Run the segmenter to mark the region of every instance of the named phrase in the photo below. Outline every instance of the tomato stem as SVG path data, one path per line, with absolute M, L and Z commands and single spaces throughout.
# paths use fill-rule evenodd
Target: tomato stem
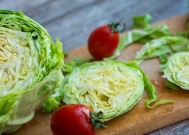
M 119 33 L 123 32 L 126 28 L 126 24 L 121 21 L 117 21 L 119 22 L 114 22 L 110 24 L 108 24 L 108 25 L 114 33 Z M 121 28 L 121 29 L 120 30 L 120 28 Z
M 91 111 L 90 114 L 90 120 L 92 125 L 94 129 L 98 128 L 102 128 L 106 127 L 104 123 L 99 119 L 102 118 L 103 114 L 104 113 L 100 111 L 98 114 L 97 112 L 97 114 Z

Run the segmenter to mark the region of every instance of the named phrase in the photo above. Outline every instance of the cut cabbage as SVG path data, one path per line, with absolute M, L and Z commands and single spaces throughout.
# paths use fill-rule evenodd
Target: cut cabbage
M 103 111 L 104 120 L 108 120 L 129 110 L 140 100 L 144 89 L 143 78 L 142 73 L 138 70 L 130 66 L 125 65 L 120 62 L 112 62 L 114 61 L 109 62 L 105 61 L 106 62 L 97 62 L 83 65 L 80 67 L 75 69 L 66 79 L 66 83 L 64 86 L 64 102 L 68 104 L 77 103 L 81 103 L 93 108 L 97 112 Z
M 189 52 L 181 52 L 177 53 L 171 56 L 168 60 L 165 67 L 167 67 L 163 70 L 164 74 L 163 77 L 167 78 L 168 80 L 169 81 L 175 84 L 184 89 L 189 90 Z
M 103 112 L 102 121 L 107 121 L 128 111 L 134 107 L 141 98 L 144 90 L 145 89 L 150 98 L 146 102 L 147 107 L 152 108 L 160 104 L 157 104 L 152 107 L 149 105 L 157 99 L 157 94 L 155 88 L 151 83 L 145 74 L 138 68 L 136 64 L 131 62 L 127 63 L 124 63 L 116 61 L 107 60 L 105 61 L 88 63 L 74 69 L 69 75 L 65 77 L 63 92 L 64 97 L 63 100 L 66 104 L 78 104 L 76 103 L 84 104 L 92 108 L 96 112 Z
M 40 108 L 46 99 L 53 93 L 58 90 L 62 86 L 63 80 L 63 76 L 61 70 L 63 63 L 63 59 L 62 46 L 61 42 L 57 40 L 55 44 L 53 43 L 51 38 L 45 29 L 36 22 L 26 16 L 20 12 L 5 10 L 0 10 L 0 133 L 8 133 L 12 132 L 16 130 L 23 124 L 29 121 L 33 118 L 36 108 Z

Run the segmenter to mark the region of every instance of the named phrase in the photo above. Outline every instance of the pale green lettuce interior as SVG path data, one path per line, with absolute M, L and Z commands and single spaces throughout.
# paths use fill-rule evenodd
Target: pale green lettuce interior
M 103 111 L 103 116 L 102 121 L 106 121 L 115 117 L 131 109 L 141 98 L 144 89 L 143 76 L 141 72 L 135 68 L 131 66 L 127 66 L 126 64 L 120 62 L 114 61 L 104 61 L 102 62 L 96 62 L 83 65 L 77 68 L 69 75 L 65 78 L 64 93 L 64 102 L 68 104 L 79 103 L 84 104 L 92 108 L 96 112 Z
M 175 84 L 184 89 L 189 90 L 189 52 L 181 52 L 177 53 L 171 56 L 168 60 L 166 64 L 166 67 L 163 72 L 164 72 L 164 73 L 163 77 L 167 78 L 169 81 Z

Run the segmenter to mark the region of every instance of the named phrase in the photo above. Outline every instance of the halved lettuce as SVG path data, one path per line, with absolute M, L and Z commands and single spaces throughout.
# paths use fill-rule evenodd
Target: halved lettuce
M 96 112 L 103 112 L 102 121 L 107 121 L 128 111 L 134 107 L 141 98 L 144 90 L 145 89 L 149 97 L 150 98 L 146 101 L 146 105 L 148 108 L 152 108 L 160 104 L 169 103 L 174 102 L 165 100 L 151 106 L 150 104 L 157 100 L 157 95 L 155 87 L 151 83 L 148 78 L 140 68 L 133 62 L 124 63 L 110 60 L 105 61 L 95 62 L 85 64 L 78 67 L 73 70 L 70 74 L 65 77 L 64 83 L 63 94 L 64 96 L 63 101 L 67 104 L 78 104 L 76 103 L 84 104 L 92 108 Z
M 36 22 L 26 16 L 20 12 L 5 10 L 0 10 L 0 134 L 5 132 L 8 133 L 12 132 L 19 128 L 23 124 L 27 122 L 33 118 L 36 108 L 41 107 L 44 102 L 48 97 L 62 86 L 63 80 L 63 76 L 61 70 L 63 63 L 63 59 L 62 46 L 61 42 L 57 40 L 54 44 L 51 38 L 45 29 Z
M 175 84 L 184 89 L 189 90 L 189 52 L 181 52 L 177 53 L 173 55 L 169 58 L 167 62 L 164 71 L 163 69 L 164 75 L 162 76 L 168 79 L 168 81 L 169 81 Z

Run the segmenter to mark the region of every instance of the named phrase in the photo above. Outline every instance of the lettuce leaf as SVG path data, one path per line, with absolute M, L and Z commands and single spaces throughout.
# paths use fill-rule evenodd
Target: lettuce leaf
M 182 51 L 187 51 L 189 48 L 189 40 L 183 37 L 175 36 L 163 36 L 165 37 L 158 38 L 151 41 L 145 44 L 142 49 L 138 52 L 135 58 L 137 60 L 142 60 L 152 58 L 163 55 L 169 53 L 174 53 Z
M 114 59 L 120 55 L 120 54 L 125 48 L 126 47 L 131 44 L 135 42 L 143 43 L 155 38 L 165 36 L 171 35 L 171 33 L 170 33 L 168 28 L 167 25 L 159 25 L 161 26 L 149 27 L 142 29 L 135 29 L 131 31 L 130 31 L 127 33 L 122 35 L 120 38 L 119 44 L 115 52 L 111 57 L 105 59 Z
M 92 108 L 96 112 L 101 112 L 104 114 L 101 118 L 102 121 L 107 121 L 124 113 L 132 109 L 138 102 L 141 98 L 144 90 L 148 93 L 149 98 L 146 102 L 146 106 L 149 108 L 153 108 L 161 104 L 169 103 L 173 103 L 173 100 L 161 100 L 156 103 L 157 97 L 157 93 L 155 88 L 150 81 L 143 71 L 138 67 L 136 63 L 132 62 L 125 63 L 113 60 L 105 60 L 103 61 L 93 62 L 84 64 L 76 68 L 69 74 L 65 78 L 64 85 L 63 89 L 64 95 L 63 101 L 67 104 L 84 104 Z
M 149 14 L 144 14 L 146 15 L 138 16 L 134 16 L 133 19 L 133 26 L 131 27 L 136 28 L 144 28 L 149 26 L 149 23 L 151 23 L 153 19 L 151 15 Z

